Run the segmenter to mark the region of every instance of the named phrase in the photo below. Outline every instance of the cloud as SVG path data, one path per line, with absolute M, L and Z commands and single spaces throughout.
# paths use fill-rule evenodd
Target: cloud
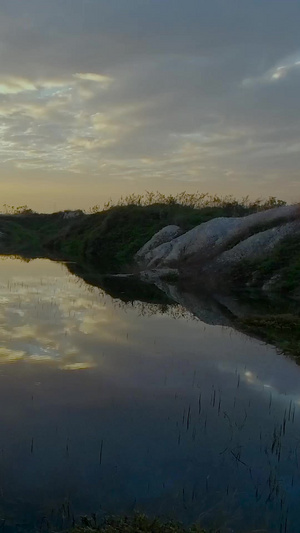
M 88 369 L 95 368 L 95 363 L 91 362 L 76 362 L 78 363 L 67 364 L 60 367 L 63 370 L 73 371 L 84 370 Z
M 287 58 L 283 59 L 279 65 L 273 67 L 259 77 L 247 78 L 242 81 L 242 86 L 246 87 L 250 87 L 254 85 L 263 84 L 267 84 L 271 83 L 278 82 L 285 79 L 289 74 L 296 73 L 300 74 L 300 61 L 299 59 L 300 55 L 300 51 L 296 57 L 292 58 Z
M 0 347 L 0 364 L 10 363 L 19 361 L 24 358 L 25 354 L 25 352 L 20 350 L 15 350 L 8 348 L 4 347 Z
M 274 195 L 287 190 L 287 183 L 294 184 L 298 161 L 290 155 L 299 142 L 299 30 L 300 4 L 291 0 L 277 3 L 273 0 L 234 2 L 194 0 L 153 0 L 144 2 L 88 0 L 83 5 L 82 0 L 64 1 L 28 0 L 25 4 L 12 0 L 4 4 L 0 22 L 1 48 L 0 108 L 0 155 L 3 169 L 11 176 L 19 176 L 30 183 L 30 169 L 39 172 L 56 189 L 58 172 L 67 183 L 89 177 L 91 202 L 95 191 L 121 191 L 120 183 L 126 188 L 153 188 L 153 183 L 170 189 L 185 185 L 229 192 L 256 193 L 257 183 L 269 188 L 273 175 Z
M 110 84 L 114 81 L 112 77 L 94 73 L 77 73 L 73 75 L 75 76 L 74 77 L 81 80 L 88 81 L 96 82 L 101 84 L 101 86 L 105 86 Z
M 22 93 L 28 91 L 36 91 L 37 88 L 31 81 L 24 79 L 16 77 L 0 77 L 0 94 L 5 95 L 10 95 Z

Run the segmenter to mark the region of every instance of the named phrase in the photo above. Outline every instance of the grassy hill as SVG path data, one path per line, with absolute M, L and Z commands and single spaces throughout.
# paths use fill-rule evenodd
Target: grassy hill
M 243 216 L 261 210 L 283 205 L 283 202 L 272 197 L 265 201 L 250 202 L 247 198 L 239 201 L 229 197 L 222 198 L 209 196 L 205 194 L 192 195 L 186 193 L 165 197 L 158 193 L 148 193 L 144 196 L 133 196 L 123 199 L 116 205 L 107 205 L 102 211 L 96 205 L 89 214 L 81 212 L 61 212 L 50 214 L 38 214 L 25 207 L 14 209 L 14 213 L 0 214 L 0 253 L 9 254 L 17 254 L 29 257 L 47 257 L 79 262 L 85 260 L 96 263 L 102 271 L 119 272 L 131 264 L 135 253 L 158 231 L 168 224 L 178 225 L 186 231 L 202 223 L 217 217 Z

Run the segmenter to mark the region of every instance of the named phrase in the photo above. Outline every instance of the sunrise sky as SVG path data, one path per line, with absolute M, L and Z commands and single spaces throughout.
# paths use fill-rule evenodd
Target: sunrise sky
M 68 208 L 85 208 L 128 193 L 149 190 L 173 193 L 185 190 L 256 197 L 274 195 L 289 201 L 300 200 L 299 156 L 300 146 L 300 2 L 296 0 L 0 0 L 0 204 L 29 205 L 32 209 L 50 211 Z

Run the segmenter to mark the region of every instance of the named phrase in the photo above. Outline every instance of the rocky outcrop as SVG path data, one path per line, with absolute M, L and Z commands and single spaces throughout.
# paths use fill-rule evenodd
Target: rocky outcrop
M 202 224 L 183 234 L 167 240 L 165 239 L 180 229 L 176 226 L 169 226 L 158 233 L 137 253 L 136 260 L 145 270 L 152 271 L 152 277 L 158 278 L 160 271 L 165 275 L 166 269 L 175 268 L 183 273 L 188 269 L 194 268 L 194 273 L 201 273 L 204 277 L 208 275 L 216 279 L 220 274 L 224 274 L 237 264 L 244 261 L 254 261 L 268 256 L 277 244 L 290 236 L 300 235 L 300 209 L 298 205 L 281 207 L 260 212 L 248 216 L 237 218 L 216 218 Z
M 67 210 L 62 213 L 62 218 L 65 219 L 73 219 L 78 217 L 84 215 L 84 212 L 81 210 Z
M 295 221 L 277 226 L 264 231 L 259 232 L 243 240 L 236 245 L 220 254 L 213 263 L 213 267 L 222 269 L 224 267 L 232 266 L 244 260 L 256 260 L 266 256 L 272 251 L 272 249 L 286 237 L 300 233 L 300 220 L 295 220 Z
M 144 262 L 144 261 L 148 262 L 148 257 L 150 253 L 151 255 L 152 250 L 157 249 L 160 245 L 168 243 L 173 240 L 179 236 L 183 233 L 182 229 L 176 225 L 170 225 L 165 227 L 158 232 L 138 251 L 136 255 L 136 260 L 139 262 Z
M 182 235 L 166 243 L 161 244 L 144 255 L 144 261 L 148 268 L 154 268 L 158 266 L 171 266 L 179 262 L 196 253 L 206 252 L 219 244 L 239 226 L 238 219 L 222 218 L 217 218 L 196 227 Z
M 276 233 L 279 232 L 277 242 L 281 234 L 283 238 L 290 231 L 296 230 L 297 226 L 297 222 L 292 226 L 288 226 L 281 232 L 280 226 L 285 223 L 292 220 L 300 221 L 300 213 L 299 206 L 285 206 L 252 214 L 245 217 L 231 218 L 224 217 L 213 219 L 196 227 L 180 236 L 164 241 L 160 241 L 160 234 L 164 235 L 164 230 L 168 233 L 169 226 L 154 236 L 136 255 L 136 259 L 139 263 L 143 257 L 143 262 L 148 268 L 176 266 L 191 257 L 197 254 L 199 261 L 207 261 L 215 257 L 234 245 L 237 241 L 240 242 L 246 240 L 250 233 L 260 233 L 264 230 L 266 226 L 273 226 L 274 232 L 272 236 L 276 242 Z M 252 240 L 245 244 L 243 254 L 245 255 L 248 244 L 253 251 Z M 264 237 L 267 241 L 271 233 Z

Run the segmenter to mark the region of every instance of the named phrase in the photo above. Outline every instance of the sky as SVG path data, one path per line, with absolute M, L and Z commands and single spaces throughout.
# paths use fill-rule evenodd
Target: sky
M 36 210 L 52 211 L 60 209 L 86 208 L 133 192 L 156 191 L 173 194 L 180 191 L 217 193 L 221 195 L 260 197 L 276 196 L 289 202 L 300 200 L 299 156 L 300 148 L 300 0 L 4 0 L 0 0 L 0 205 L 27 205 Z

